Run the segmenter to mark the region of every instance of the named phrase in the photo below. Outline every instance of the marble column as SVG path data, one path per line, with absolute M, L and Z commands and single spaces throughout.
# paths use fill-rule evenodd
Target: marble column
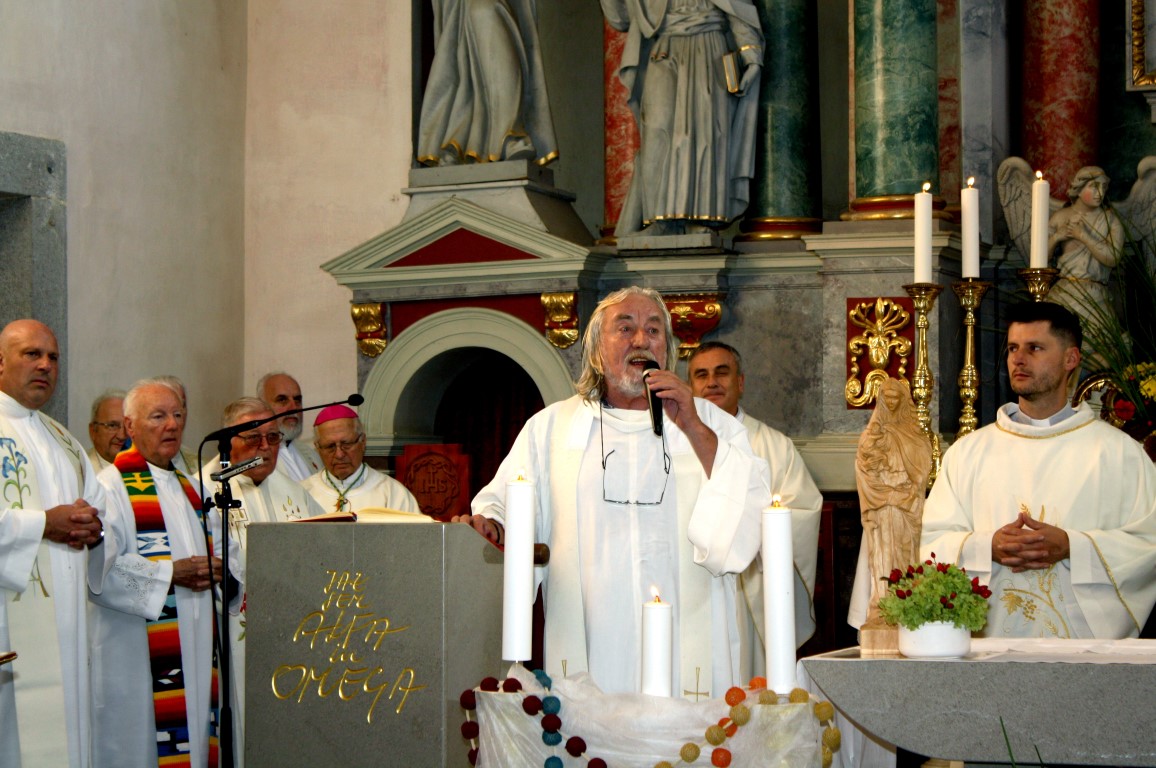
M 815 9 L 812 0 L 756 0 L 765 41 L 765 50 L 759 107 L 759 123 L 756 138 L 756 171 L 751 183 L 751 202 L 741 227 L 743 232 L 736 240 L 745 241 L 796 239 L 807 233 L 821 231 L 822 198 L 818 124 L 817 64 L 813 54 L 817 50 Z
M 1098 137 L 1099 19 L 1099 0 L 1025 0 L 1023 7 L 1024 30 L 1023 61 L 1023 143 L 1025 159 L 1047 175 L 1053 196 L 1064 200 L 1068 184 L 1080 167 L 1094 164 Z
M 894 197 L 894 208 L 907 210 L 910 217 L 911 197 L 925 181 L 930 181 L 932 191 L 938 193 L 938 116 L 937 21 L 935 0 L 854 0 L 854 96 L 855 196 L 849 218 L 884 218 L 879 209 Z M 862 216 L 856 216 L 856 202 L 867 204 Z M 893 217 L 905 217 L 899 211 Z
M 614 29 L 604 20 L 604 171 L 604 221 L 601 228 L 602 242 L 612 242 L 615 228 L 633 175 L 634 159 L 639 147 L 639 135 L 635 119 L 627 104 L 629 94 L 617 75 L 627 35 Z

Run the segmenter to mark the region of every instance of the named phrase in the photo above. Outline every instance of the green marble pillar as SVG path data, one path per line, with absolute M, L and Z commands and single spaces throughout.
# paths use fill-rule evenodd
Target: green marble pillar
M 802 233 L 821 229 L 822 194 L 818 118 L 816 16 L 815 4 L 809 0 L 756 0 L 765 41 L 765 52 L 760 95 L 758 131 L 756 137 L 756 168 L 751 190 L 751 203 L 742 226 L 742 240 L 798 238 Z
M 933 193 L 938 191 L 938 92 L 935 0 L 854 0 L 854 56 L 855 62 L 854 93 L 855 177 L 857 198 L 912 194 L 918 191 L 924 181 L 930 181 Z

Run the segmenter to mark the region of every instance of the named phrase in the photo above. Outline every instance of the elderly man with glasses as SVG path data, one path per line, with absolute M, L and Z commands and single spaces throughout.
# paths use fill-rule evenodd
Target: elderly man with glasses
M 460 517 L 496 543 L 502 543 L 506 484 L 520 475 L 536 484 L 536 540 L 550 544 L 550 564 L 537 570 L 546 603 L 544 666 L 550 676 L 588 671 L 594 682 L 606 692 L 640 692 L 641 606 L 654 598 L 652 589 L 674 607 L 672 686 L 677 695 L 718 697 L 741 680 L 737 618 L 737 577 L 752 561 L 760 547 L 761 511 L 770 501 L 768 464 L 753 454 L 743 425 L 710 402 L 692 397 L 691 388 L 673 372 L 678 343 L 660 294 L 634 286 L 609 295 L 593 312 L 584 336 L 578 395 L 543 409 L 526 424 L 492 482 L 472 500 L 473 515 Z M 662 430 L 653 428 L 650 397 L 661 400 Z
M 123 422 L 123 400 L 126 394 L 123 390 L 109 389 L 100 394 L 93 402 L 89 430 L 89 435 L 93 446 L 87 453 L 94 469 L 98 472 L 111 464 L 126 442 L 127 436 Z
M 334 405 L 321 410 L 314 422 L 315 444 L 325 468 L 303 481 L 303 486 L 323 508 L 330 512 L 356 512 L 368 508 L 382 508 L 420 515 L 420 507 L 415 497 L 397 480 L 363 463 L 366 444 L 366 437 L 356 411 L 344 405 Z
M 283 473 L 276 471 L 283 437 L 278 420 L 270 422 L 231 438 L 230 462 L 235 465 L 259 456 L 263 462 L 232 479 L 232 495 L 241 505 L 229 511 L 229 538 L 237 543 L 236 572 L 244 572 L 247 548 L 247 529 L 251 524 L 285 522 L 316 516 L 324 512 L 302 486 Z M 229 632 L 232 664 L 230 669 L 234 724 L 234 766 L 243 766 L 244 724 L 245 639 L 246 633 L 245 601 L 241 601 L 231 613 Z M 247 422 L 273 418 L 275 414 L 268 404 L 258 398 L 244 397 L 229 403 L 223 412 L 222 427 L 229 427 Z M 219 457 L 207 463 L 202 472 L 205 478 L 220 470 Z

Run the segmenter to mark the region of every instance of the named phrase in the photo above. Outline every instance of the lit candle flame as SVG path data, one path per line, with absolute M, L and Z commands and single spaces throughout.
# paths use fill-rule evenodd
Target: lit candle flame
M 974 181 L 975 181 L 974 177 L 969 177 L 967 181 L 967 185 L 970 189 L 974 186 Z
M 782 499 L 779 494 L 773 494 L 771 502 L 771 506 L 775 508 L 779 508 L 783 505 L 781 504 Z
M 1036 173 L 1036 178 L 1041 180 L 1043 179 L 1043 175 L 1042 171 L 1037 170 Z
M 654 599 L 653 602 L 658 603 L 662 602 L 660 598 L 658 590 L 656 585 L 652 585 L 650 589 L 652 595 Z
M 927 192 L 929 191 L 931 186 L 929 182 L 924 182 L 922 186 L 922 188 L 923 192 Z

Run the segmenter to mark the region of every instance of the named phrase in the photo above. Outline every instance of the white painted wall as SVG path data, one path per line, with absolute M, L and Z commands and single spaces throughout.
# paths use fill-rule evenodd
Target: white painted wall
M 179 375 L 189 385 L 191 418 L 185 443 L 195 443 L 218 419 L 221 406 L 239 390 L 242 367 L 243 164 L 246 9 L 238 0 L 123 0 L 95 3 L 84 0 L 0 0 L 0 130 L 62 140 L 66 146 L 69 321 L 69 354 L 63 365 L 69 384 L 69 427 L 86 442 L 90 400 L 107 386 L 128 386 L 142 376 L 164 373 Z
M 300 381 L 307 404 L 343 398 L 356 390 L 356 348 L 349 310 L 351 294 L 318 266 L 400 222 L 409 198 L 400 192 L 406 186 L 412 150 L 410 0 L 344 0 L 340 3 L 320 3 L 315 0 L 248 0 L 249 48 L 245 177 L 245 387 L 252 390 L 258 377 L 268 370 L 285 369 Z

